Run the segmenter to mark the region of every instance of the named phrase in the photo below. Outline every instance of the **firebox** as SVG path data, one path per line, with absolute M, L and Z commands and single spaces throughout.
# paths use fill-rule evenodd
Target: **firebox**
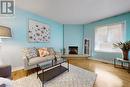
M 78 46 L 69 46 L 69 54 L 78 54 Z

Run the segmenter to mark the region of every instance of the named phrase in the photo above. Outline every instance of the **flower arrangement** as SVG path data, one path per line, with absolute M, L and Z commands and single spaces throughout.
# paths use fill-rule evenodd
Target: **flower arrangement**
M 113 46 L 117 48 L 117 47 L 121 49 L 122 50 L 123 58 L 124 60 L 128 60 L 128 52 L 130 49 L 130 41 L 128 41 L 124 42 L 114 43 Z
M 123 51 L 128 50 L 130 50 L 130 41 L 125 41 L 127 42 L 123 42 L 113 43 L 113 45 L 116 49 L 118 47 L 119 48 Z

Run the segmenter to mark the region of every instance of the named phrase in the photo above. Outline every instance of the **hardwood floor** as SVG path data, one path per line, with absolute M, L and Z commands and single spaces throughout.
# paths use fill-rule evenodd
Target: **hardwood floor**
M 37 68 L 33 68 L 35 69 L 28 70 L 28 71 L 23 69 L 12 72 L 12 79 L 15 80 L 22 78 L 36 72 L 37 70 Z
M 93 60 L 87 59 L 70 59 L 70 63 L 74 65 L 85 69 L 88 70 L 95 72 L 97 75 L 97 77 L 94 87 L 130 87 L 130 73 L 127 72 L 127 70 L 119 68 L 113 68 L 115 67 L 111 64 L 109 64 Z
M 85 69 L 88 70 L 95 72 L 97 75 L 97 77 L 94 87 L 130 87 L 130 73 L 127 72 L 127 70 L 118 68 L 113 68 L 115 67 L 111 64 L 109 64 L 93 60 L 87 59 L 83 59 L 77 58 L 79 59 L 70 59 L 70 63 L 74 65 Z M 27 71 L 23 70 L 18 70 L 20 71 L 16 71 L 12 73 L 13 79 L 15 80 L 26 76 L 27 75 Z M 29 71 L 30 74 L 37 71 L 35 70 L 37 69 L 33 69 Z

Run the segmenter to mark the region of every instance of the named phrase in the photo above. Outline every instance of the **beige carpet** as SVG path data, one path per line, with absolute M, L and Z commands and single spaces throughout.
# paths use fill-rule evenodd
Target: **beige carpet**
M 70 70 L 68 73 L 67 71 L 62 74 L 51 80 L 46 83 L 45 83 L 44 87 L 93 87 L 94 82 L 95 82 L 97 76 L 96 75 L 94 72 L 91 72 L 75 66 L 71 65 L 70 66 Z M 31 75 L 27 77 L 26 77 L 13 81 L 13 83 L 14 87 L 42 87 L 41 81 L 38 79 L 37 78 L 37 77 L 36 73 Z

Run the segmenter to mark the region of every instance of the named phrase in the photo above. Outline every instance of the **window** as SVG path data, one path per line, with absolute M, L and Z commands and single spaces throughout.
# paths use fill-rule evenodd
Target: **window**
M 115 48 L 113 47 L 113 43 L 114 43 L 118 42 L 123 41 L 124 37 L 123 38 L 124 34 L 123 36 L 124 32 L 124 23 L 117 23 L 119 24 L 115 24 L 106 26 L 97 27 L 95 31 L 95 51 L 108 52 L 120 52 L 120 49 L 119 48 Z

